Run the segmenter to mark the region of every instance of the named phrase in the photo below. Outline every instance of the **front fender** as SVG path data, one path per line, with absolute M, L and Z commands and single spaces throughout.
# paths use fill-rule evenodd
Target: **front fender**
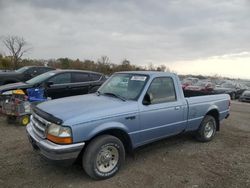
M 110 130 L 119 130 L 125 132 L 127 135 L 129 131 L 127 127 L 123 124 L 122 123 L 113 121 L 114 122 L 108 122 L 97 124 L 98 123 L 93 123 L 81 124 L 77 126 L 74 126 L 72 127 L 73 131 L 73 138 L 74 142 L 80 142 L 87 141 L 91 139 L 97 135 L 103 132 Z
M 96 127 L 91 131 L 87 137 L 87 140 L 89 140 L 95 136 L 103 132 L 110 130 L 117 129 L 122 131 L 126 133 L 128 133 L 128 130 L 126 126 L 119 122 L 106 122 L 108 123 L 104 123 Z

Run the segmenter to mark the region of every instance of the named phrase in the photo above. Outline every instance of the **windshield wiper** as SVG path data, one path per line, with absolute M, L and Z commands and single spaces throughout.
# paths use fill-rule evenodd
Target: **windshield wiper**
M 122 100 L 122 101 L 126 101 L 127 100 L 123 97 L 119 95 L 114 93 L 107 92 L 105 93 L 101 93 L 104 95 L 108 95 L 113 96 Z M 99 91 L 99 96 L 101 94 Z

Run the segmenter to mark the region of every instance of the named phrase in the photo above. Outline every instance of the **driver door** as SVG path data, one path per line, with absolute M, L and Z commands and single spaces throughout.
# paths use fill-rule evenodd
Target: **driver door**
M 179 133 L 183 131 L 186 127 L 186 123 L 184 114 L 185 110 L 185 106 L 182 99 L 181 101 L 176 94 L 176 92 L 173 79 L 170 77 L 159 77 L 154 79 L 148 89 L 147 93 L 151 99 L 150 104 L 140 104 L 139 109 L 140 107 L 140 122 L 142 131 L 141 132 L 141 136 L 143 139 L 143 143 L 148 142 Z

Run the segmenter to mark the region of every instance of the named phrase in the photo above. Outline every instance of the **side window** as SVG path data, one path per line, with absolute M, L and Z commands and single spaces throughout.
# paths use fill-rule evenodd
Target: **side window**
M 38 70 L 38 73 L 41 74 L 45 73 L 46 72 L 51 71 L 51 69 L 49 68 L 44 67 L 40 67 Z
M 97 81 L 100 80 L 101 75 L 99 74 L 91 74 L 91 78 L 93 81 Z
M 155 104 L 169 102 L 176 101 L 176 95 L 174 85 L 172 78 L 166 77 L 158 77 L 160 78 L 155 78 L 152 82 L 148 90 L 148 93 L 151 95 L 152 99 L 151 104 Z
M 36 73 L 38 71 L 33 67 L 28 69 L 23 73 L 27 74 L 31 74 L 29 75 Z
M 55 76 L 50 79 L 48 80 L 54 83 L 52 84 L 60 84 L 71 83 L 71 74 L 69 73 L 63 73 L 59 74 Z
M 90 78 L 88 73 L 72 73 L 72 81 L 73 83 L 82 82 L 86 82 L 90 81 Z

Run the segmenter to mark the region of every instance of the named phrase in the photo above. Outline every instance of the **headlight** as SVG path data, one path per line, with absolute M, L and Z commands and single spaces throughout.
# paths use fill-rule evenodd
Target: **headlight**
M 55 143 L 62 144 L 68 144 L 72 143 L 72 134 L 71 129 L 72 128 L 63 126 L 57 125 L 52 123 L 48 128 L 47 135 L 47 139 Z

